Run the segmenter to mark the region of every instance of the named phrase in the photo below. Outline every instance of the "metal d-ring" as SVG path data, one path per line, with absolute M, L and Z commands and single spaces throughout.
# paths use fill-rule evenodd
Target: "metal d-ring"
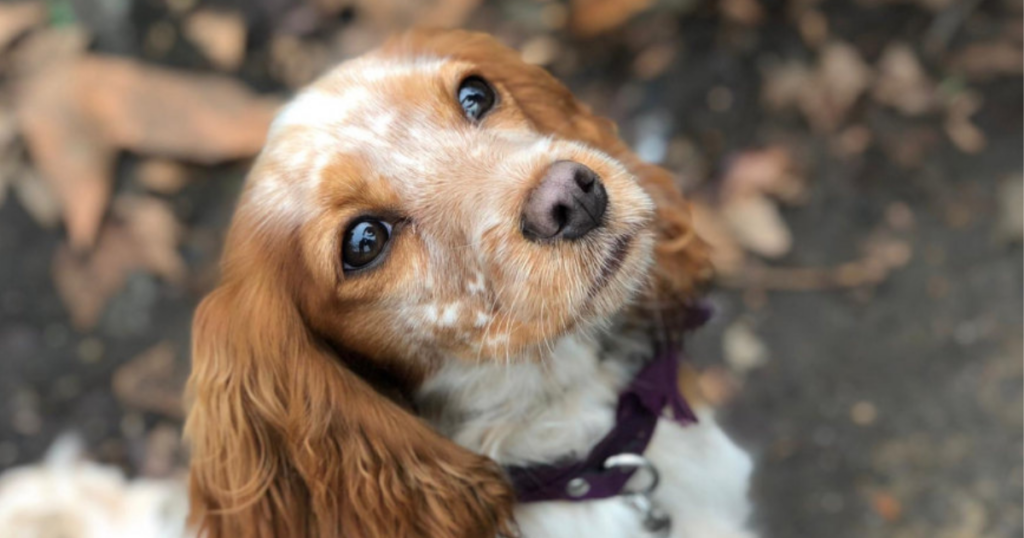
M 605 460 L 604 465 L 605 469 L 620 468 L 628 469 L 631 468 L 646 471 L 650 477 L 650 482 L 645 487 L 635 491 L 624 491 L 624 494 L 633 494 L 650 495 L 657 487 L 660 480 L 660 476 L 658 470 L 648 459 L 641 455 L 633 453 L 622 453 L 610 457 Z
M 605 469 L 622 468 L 629 468 L 646 470 L 650 477 L 650 481 L 645 487 L 638 490 L 624 490 L 620 496 L 632 507 L 639 512 L 642 526 L 651 536 L 660 537 L 668 537 L 671 527 L 671 517 L 654 502 L 652 494 L 659 484 L 660 477 L 656 467 L 646 458 L 641 455 L 632 453 L 624 453 L 609 457 L 604 463 Z

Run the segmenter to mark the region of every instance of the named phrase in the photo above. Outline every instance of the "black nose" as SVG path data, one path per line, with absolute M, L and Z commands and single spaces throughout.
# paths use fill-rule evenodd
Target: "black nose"
M 582 164 L 570 161 L 559 161 L 552 164 L 545 173 L 538 186 L 530 193 L 522 214 L 522 228 L 524 236 L 532 240 L 559 239 L 576 240 L 602 225 L 607 205 L 607 193 L 597 173 Z

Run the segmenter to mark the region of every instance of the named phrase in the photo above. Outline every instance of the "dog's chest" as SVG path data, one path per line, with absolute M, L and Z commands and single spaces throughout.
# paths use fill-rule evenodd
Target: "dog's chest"
M 552 464 L 567 457 L 581 458 L 614 427 L 618 396 L 636 371 L 641 357 L 651 352 L 645 344 L 624 339 L 612 342 L 593 342 L 569 336 L 557 344 L 548 363 L 447 367 L 424 385 L 418 397 L 424 416 L 446 435 L 467 448 L 486 455 L 505 465 Z M 708 409 L 696 409 L 700 422 L 685 427 L 666 419 L 661 420 L 644 455 L 657 467 L 661 480 L 652 500 L 671 516 L 673 537 L 751 537 L 744 530 L 749 510 L 746 493 L 751 466 L 750 458 L 724 435 Z M 524 538 L 573 537 L 601 538 L 658 536 L 643 530 L 643 515 L 622 497 L 595 501 L 523 503 L 515 514 Z

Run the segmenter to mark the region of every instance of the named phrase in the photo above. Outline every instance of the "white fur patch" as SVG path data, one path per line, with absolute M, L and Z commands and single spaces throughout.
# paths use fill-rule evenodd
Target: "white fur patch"
M 442 397 L 444 415 L 426 417 L 442 432 L 463 446 L 491 457 L 503 465 L 552 463 L 568 456 L 583 457 L 613 426 L 619 391 L 627 384 L 637 366 L 625 357 L 650 345 L 626 340 L 616 343 L 618 356 L 598 360 L 598 343 L 568 336 L 557 343 L 549 359 L 543 362 L 467 364 L 452 362 L 425 383 L 419 394 L 420 398 Z M 722 432 L 709 409 L 697 409 L 699 423 L 682 427 L 669 419 L 662 419 L 645 454 L 661 473 L 661 484 L 654 494 L 656 502 L 673 517 L 672 537 L 680 538 L 753 538 L 746 523 L 750 510 L 746 489 L 752 469 L 751 459 Z M 516 507 L 516 517 L 525 538 L 655 538 L 643 531 L 637 512 L 619 498 L 595 501 L 527 503 Z

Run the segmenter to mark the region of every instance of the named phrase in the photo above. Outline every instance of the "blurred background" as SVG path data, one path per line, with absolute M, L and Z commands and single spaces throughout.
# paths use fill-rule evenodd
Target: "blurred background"
M 140 477 L 180 477 L 186 458 L 179 445 L 182 386 L 188 372 L 189 323 L 195 305 L 217 280 L 216 263 L 236 195 L 277 105 L 326 68 L 370 49 L 391 33 L 414 24 L 480 29 L 496 35 L 530 62 L 546 66 L 595 110 L 618 121 L 623 136 L 645 159 L 671 168 L 694 201 L 699 229 L 714 246 L 719 281 L 710 296 L 718 316 L 689 343 L 704 389 L 721 408 L 726 429 L 757 457 L 756 524 L 768 536 L 975 538 L 1021 536 L 1024 495 L 1022 381 L 1022 193 L 1023 31 L 1021 0 L 307 0 L 40 0 L 0 3 L 0 470 L 37 461 L 60 432 L 78 431 L 90 457 Z

